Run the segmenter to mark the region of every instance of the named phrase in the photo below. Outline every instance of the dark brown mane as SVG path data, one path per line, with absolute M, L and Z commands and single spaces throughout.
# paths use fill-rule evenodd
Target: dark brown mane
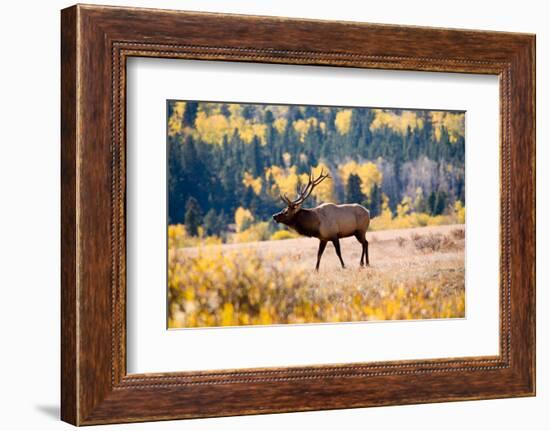
M 296 214 L 289 225 L 301 235 L 311 237 L 319 237 L 319 231 L 320 221 L 318 215 L 314 212 L 310 210 L 306 209 L 300 209 Z

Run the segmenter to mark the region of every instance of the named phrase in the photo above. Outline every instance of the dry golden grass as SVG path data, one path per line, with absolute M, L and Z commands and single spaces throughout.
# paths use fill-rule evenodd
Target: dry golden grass
M 341 269 L 332 244 L 327 247 L 318 274 L 313 270 L 316 259 L 318 239 L 305 238 L 192 248 L 169 249 L 169 327 L 188 327 L 354 321 L 447 318 L 464 317 L 465 307 L 464 284 L 464 236 L 456 232 L 465 230 L 462 225 L 454 225 L 383 231 L 368 234 L 371 267 L 359 267 L 361 247 L 353 237 L 341 240 L 342 252 L 347 268 Z

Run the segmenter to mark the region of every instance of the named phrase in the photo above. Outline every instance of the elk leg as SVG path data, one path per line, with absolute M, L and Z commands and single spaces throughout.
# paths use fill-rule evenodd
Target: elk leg
M 366 249 L 365 242 L 366 241 L 359 231 L 358 230 L 355 234 L 356 239 L 357 239 L 362 246 L 362 251 L 361 255 L 360 264 L 361 267 L 364 266 L 364 258 Z
M 316 271 L 320 270 L 319 269 L 320 261 L 323 253 L 327 244 L 327 241 L 325 240 L 320 240 L 318 251 L 316 267 Z
M 344 267 L 345 269 L 345 265 L 341 255 L 341 253 L 339 240 L 338 238 L 332 241 L 336 251 L 336 253 L 341 263 L 343 269 Z
M 369 244 L 366 238 L 366 236 L 364 240 L 364 245 L 366 261 L 366 266 L 370 266 L 369 259 L 368 248 Z

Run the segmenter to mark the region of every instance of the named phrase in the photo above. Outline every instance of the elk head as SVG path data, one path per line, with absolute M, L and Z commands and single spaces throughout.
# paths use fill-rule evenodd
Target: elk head
M 297 199 L 291 200 L 284 194 L 280 195 L 281 200 L 288 206 L 278 213 L 273 215 L 273 219 L 278 223 L 282 223 L 287 225 L 292 223 L 292 221 L 295 216 L 300 210 L 303 203 L 310 195 L 315 187 L 330 176 L 327 172 L 325 175 L 322 169 L 318 178 L 313 179 L 313 173 L 310 172 L 307 185 L 297 188 Z

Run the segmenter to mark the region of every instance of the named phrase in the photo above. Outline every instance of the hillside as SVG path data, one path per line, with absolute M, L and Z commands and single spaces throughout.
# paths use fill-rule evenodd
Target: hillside
M 299 186 L 305 183 L 311 170 L 330 172 L 330 179 L 317 188 L 308 200 L 308 207 L 324 202 L 362 204 L 369 208 L 373 218 L 388 210 L 393 214 L 416 213 L 439 216 L 453 211 L 457 203 L 464 206 L 464 112 L 369 108 L 222 103 L 213 102 L 169 101 L 167 116 L 168 166 L 168 224 L 185 224 L 190 235 L 196 236 L 201 227 L 207 236 L 216 235 L 225 240 L 238 210 L 250 213 L 250 223 L 267 222 L 281 207 L 280 193 L 292 198 Z

